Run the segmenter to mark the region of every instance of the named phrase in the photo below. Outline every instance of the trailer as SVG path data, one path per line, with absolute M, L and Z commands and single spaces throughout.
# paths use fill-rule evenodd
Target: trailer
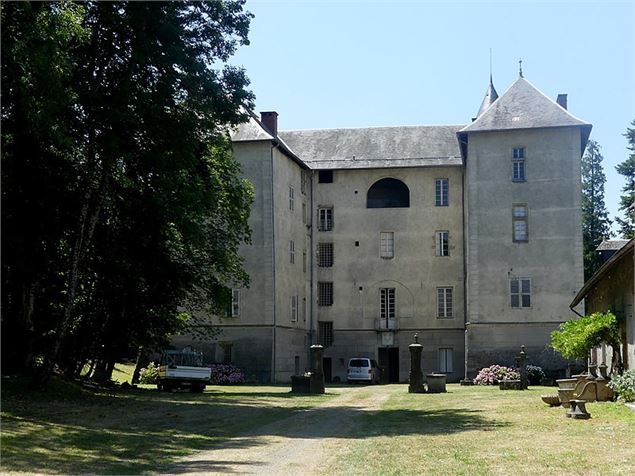
M 179 351 L 175 350 L 167 350 L 162 353 L 158 374 L 157 387 L 159 391 L 170 391 L 174 389 L 188 389 L 194 393 L 202 393 L 206 385 L 210 383 L 211 373 L 211 368 L 203 366 L 202 352 L 197 352 L 189 346 Z

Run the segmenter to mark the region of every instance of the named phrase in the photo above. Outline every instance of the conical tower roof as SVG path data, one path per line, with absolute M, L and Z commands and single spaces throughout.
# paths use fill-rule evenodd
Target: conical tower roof
M 478 117 L 494 103 L 499 97 L 497 92 L 494 87 L 491 74 L 490 77 L 490 81 L 484 98 L 482 102 L 476 117 Z

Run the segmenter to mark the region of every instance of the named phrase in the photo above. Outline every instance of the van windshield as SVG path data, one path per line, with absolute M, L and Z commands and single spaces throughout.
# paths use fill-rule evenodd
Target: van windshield
M 351 367 L 369 367 L 370 365 L 369 360 L 367 359 L 351 359 L 349 363 L 350 368 Z

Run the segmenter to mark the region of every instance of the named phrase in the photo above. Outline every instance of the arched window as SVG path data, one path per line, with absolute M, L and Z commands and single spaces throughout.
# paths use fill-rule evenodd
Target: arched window
M 384 178 L 374 183 L 367 192 L 367 208 L 387 208 L 410 207 L 409 192 L 408 187 L 400 180 L 392 178 Z

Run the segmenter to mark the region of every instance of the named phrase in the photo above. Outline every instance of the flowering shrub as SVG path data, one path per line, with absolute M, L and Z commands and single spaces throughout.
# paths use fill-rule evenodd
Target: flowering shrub
M 214 385 L 228 385 L 245 383 L 245 375 L 240 369 L 230 364 L 211 364 L 207 366 L 211 369 L 210 383 Z
M 492 365 L 492 366 L 481 369 L 473 382 L 478 385 L 494 385 L 498 384 L 500 380 L 506 379 L 511 380 L 521 379 L 519 373 L 513 369 L 508 367 L 497 365 Z
M 158 377 L 158 366 L 154 362 L 150 362 L 147 367 L 141 369 L 139 375 L 139 382 L 142 384 L 153 384 L 157 383 Z
M 618 394 L 619 398 L 628 402 L 635 400 L 635 368 L 624 372 L 624 374 L 612 377 L 610 382 L 607 385 Z
M 542 379 L 546 377 L 544 372 L 541 367 L 532 365 L 527 365 L 527 376 L 530 385 L 539 385 Z

